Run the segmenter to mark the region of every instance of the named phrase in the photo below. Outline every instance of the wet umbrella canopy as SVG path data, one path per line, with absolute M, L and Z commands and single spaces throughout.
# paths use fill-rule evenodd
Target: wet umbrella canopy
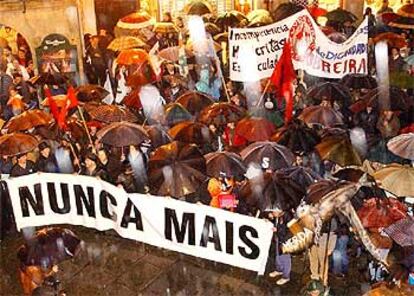
M 245 118 L 241 120 L 237 123 L 235 133 L 245 138 L 250 142 L 263 141 L 269 140 L 272 135 L 276 129 L 273 123 L 263 118 L 252 117 L 250 118 Z
M 238 177 L 242 176 L 245 172 L 246 168 L 241 158 L 238 154 L 224 151 L 225 152 L 216 152 L 210 153 L 205 156 L 207 167 L 207 175 L 212 177 L 221 178 L 224 176 L 227 177 Z
M 324 82 L 315 85 L 308 89 L 307 93 L 307 97 L 312 98 L 320 102 L 324 100 L 335 101 L 344 105 L 348 105 L 351 100 L 351 94 L 348 88 L 344 85 L 339 83 L 328 82 Z
M 99 102 L 103 100 L 109 93 L 107 90 L 102 87 L 98 85 L 87 84 L 87 85 L 80 86 L 76 88 L 75 93 L 79 101 L 86 102 Z
M 125 108 L 121 106 L 111 105 L 101 105 L 89 112 L 90 116 L 96 120 L 107 123 L 126 121 L 131 122 L 136 122 L 139 120 L 138 119 L 132 112 Z
M 231 122 L 235 122 L 242 118 L 244 114 L 243 110 L 237 106 L 229 103 L 215 103 L 209 106 L 202 110 L 199 116 L 199 120 L 204 123 L 208 125 L 212 124 L 217 125 L 224 125 Z
M 251 144 L 242 151 L 241 155 L 246 166 L 250 165 L 251 163 L 255 164 L 263 169 L 276 170 L 282 168 L 289 167 L 293 164 L 294 160 L 294 156 L 289 149 L 284 146 L 277 144 L 273 142 L 257 142 Z
M 414 161 L 414 133 L 410 133 L 406 134 L 403 134 L 395 137 L 390 140 L 387 144 L 388 149 L 393 153 L 401 157 Z
M 176 102 L 179 103 L 185 108 L 193 115 L 195 115 L 202 111 L 202 110 L 208 106 L 213 104 L 215 102 L 214 101 L 211 97 L 206 94 L 200 92 L 194 91 L 189 91 L 177 98 Z
M 133 123 L 127 122 L 115 122 L 100 130 L 97 134 L 98 140 L 103 143 L 111 146 L 120 147 L 127 147 L 131 145 L 138 145 L 150 138 L 144 128 L 139 125 Z
M 288 3 L 283 3 L 278 6 L 272 13 L 272 16 L 275 22 L 282 20 L 304 9 L 303 6 L 301 6 L 290 2 Z
M 302 113 L 300 114 L 299 119 L 300 119 L 309 125 L 315 124 L 319 124 L 326 127 L 331 127 L 343 124 L 343 116 L 332 108 L 327 106 L 311 106 L 304 109 Z
M 271 140 L 276 142 L 289 148 L 293 152 L 297 153 L 304 152 L 309 152 L 313 150 L 316 144 L 320 143 L 320 137 L 314 129 L 310 128 L 305 124 L 299 120 L 293 119 L 288 125 L 281 128 L 272 136 Z
M 48 113 L 41 110 L 32 110 L 26 111 L 21 114 L 14 117 L 6 124 L 5 128 L 9 133 L 28 130 L 38 126 L 42 126 L 47 125 L 52 121 L 52 116 Z
M 398 196 L 414 196 L 414 167 L 395 165 L 391 165 L 382 169 L 381 169 L 374 173 L 374 177 L 380 184 L 380 186 Z
M 358 215 L 364 227 L 369 228 L 376 228 L 387 227 L 400 220 L 406 217 L 407 213 L 407 207 L 397 200 L 392 198 L 386 199 L 372 198 L 365 201 L 363 207 L 358 210 Z
M 326 16 L 328 20 L 337 22 L 342 23 L 349 21 L 350 22 L 354 22 L 358 20 L 358 19 L 355 15 L 350 12 L 340 8 L 338 8 L 334 10 L 327 13 Z
M 307 188 L 317 181 L 322 180 L 319 176 L 311 170 L 297 165 L 296 167 L 284 168 L 278 170 L 274 173 L 267 173 L 248 180 L 242 187 L 240 190 L 241 199 L 246 199 L 247 204 L 253 209 L 260 209 L 262 212 L 277 209 L 291 210 L 298 206 L 302 198 L 305 196 Z
M 205 174 L 206 168 L 205 160 L 197 146 L 174 141 L 175 142 L 158 147 L 151 156 L 149 163 L 149 171 L 148 173 L 151 191 L 154 194 L 165 196 L 172 196 L 178 198 L 183 197 L 189 194 L 196 192 L 206 178 Z
M 234 11 L 228 11 L 224 12 L 219 15 L 218 16 L 215 22 L 217 26 L 221 27 L 224 31 L 231 27 L 237 27 L 243 20 L 247 20 L 247 18 L 240 12 L 236 11 L 232 10 Z
M 177 103 L 170 103 L 165 106 L 165 121 L 167 125 L 172 126 L 184 121 L 188 121 L 192 119 L 192 116 L 181 104 Z
M 372 77 L 367 75 L 359 74 L 348 74 L 341 79 L 341 84 L 351 89 L 372 89 L 377 88 L 377 81 Z
M 347 135 L 340 135 L 338 136 L 330 136 L 323 140 L 320 144 L 316 145 L 316 149 L 321 157 L 321 158 L 325 160 L 329 160 L 338 164 L 342 166 L 355 165 L 362 165 L 361 157 L 352 145 L 351 141 L 348 139 Z
M 5 156 L 13 156 L 26 153 L 31 151 L 35 149 L 39 144 L 36 138 L 32 136 L 27 134 L 17 133 L 13 133 L 11 134 L 7 134 L 0 137 L 0 155 Z
M 79 250 L 81 240 L 69 229 L 54 227 L 52 228 L 45 228 L 40 230 L 23 245 L 18 251 L 18 258 L 25 266 L 34 265 L 44 267 L 50 267 L 63 261 L 73 258 Z
M 213 140 L 213 136 L 211 132 L 208 127 L 203 124 L 195 122 L 184 121 L 184 122 L 179 123 L 170 129 L 168 133 L 174 140 L 183 142 L 188 143 L 193 143 L 201 145 L 211 143 L 209 142 Z

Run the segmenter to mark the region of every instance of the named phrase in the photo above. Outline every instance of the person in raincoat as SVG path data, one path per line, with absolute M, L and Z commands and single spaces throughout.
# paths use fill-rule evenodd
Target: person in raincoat
M 233 177 L 227 177 L 223 174 L 220 178 L 211 178 L 208 183 L 207 189 L 209 193 L 211 198 L 210 205 L 212 207 L 226 209 L 232 211 L 234 211 L 237 204 L 237 200 L 235 200 L 235 196 L 233 193 L 236 183 Z M 234 198 L 233 204 L 228 203 L 224 202 L 224 198 L 231 196 L 232 194 Z
M 194 85 L 197 91 L 205 93 L 211 96 L 215 99 L 218 100 L 220 97 L 221 80 L 217 77 L 216 72 L 217 71 L 213 71 L 211 75 L 210 73 L 209 66 L 205 65 L 203 65 L 200 71 L 199 78 L 198 82 Z

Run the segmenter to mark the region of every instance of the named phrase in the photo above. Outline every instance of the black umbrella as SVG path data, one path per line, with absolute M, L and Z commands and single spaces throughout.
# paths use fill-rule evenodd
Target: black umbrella
M 296 153 L 305 152 L 309 152 L 313 150 L 316 145 L 320 142 L 320 138 L 318 134 L 314 129 L 310 128 L 303 122 L 297 119 L 293 119 L 288 125 L 281 128 L 272 136 L 271 140 L 276 142 L 289 148 L 292 152 Z
M 222 152 L 213 152 L 206 155 L 205 156 L 207 168 L 207 175 L 218 178 L 223 177 L 237 177 L 242 175 L 245 173 L 246 169 L 241 158 L 238 154 L 230 152 L 224 151 Z
M 275 22 L 277 22 L 286 18 L 304 9 L 302 6 L 290 2 L 288 3 L 283 3 L 278 6 L 272 13 L 272 17 Z
M 245 164 L 248 165 L 252 163 L 256 164 L 264 169 L 268 169 L 275 170 L 286 167 L 290 167 L 294 161 L 294 156 L 290 150 L 286 147 L 270 141 L 266 141 L 264 142 L 256 142 L 251 144 L 247 147 L 240 153 Z
M 153 125 L 149 126 L 145 126 L 144 129 L 146 130 L 149 137 L 151 141 L 151 146 L 155 148 L 169 143 L 172 141 L 171 137 L 168 133 L 168 129 L 160 125 Z
M 347 107 L 351 102 L 352 95 L 347 87 L 339 83 L 331 82 L 323 82 L 318 84 L 317 84 L 308 89 L 307 93 L 307 97 L 311 98 L 319 102 L 323 100 L 336 101 Z
M 351 89 L 373 89 L 377 87 L 377 83 L 376 79 L 369 75 L 359 74 L 348 74 L 342 78 L 340 83 L 347 87 Z
M 78 252 L 81 241 L 71 230 L 57 227 L 45 228 L 40 230 L 23 245 L 19 249 L 17 255 L 21 263 L 27 266 L 32 265 L 46 267 L 50 267 L 63 261 L 73 258 Z
M 234 10 L 232 11 L 227 11 L 220 14 L 217 18 L 215 22 L 217 26 L 219 26 L 223 31 L 227 31 L 229 27 L 237 27 L 240 23 L 241 21 L 246 20 L 247 20 L 246 16 L 245 16 L 240 12 Z
M 140 125 L 128 122 L 115 122 L 106 126 L 97 132 L 97 136 L 98 140 L 102 143 L 110 146 L 117 147 L 124 147 L 132 145 L 139 145 L 145 141 L 149 140 L 149 136 L 143 127 Z
M 175 141 L 174 142 L 158 147 L 151 156 L 148 166 L 148 173 L 151 192 L 153 194 L 165 196 L 170 196 L 180 198 L 192 193 L 196 192 L 201 185 L 206 179 L 205 173 L 206 169 L 206 162 L 197 146 L 193 144 L 187 144 Z
M 306 187 L 298 182 L 294 178 L 290 178 L 290 174 L 283 171 L 277 171 L 273 173 L 266 173 L 262 176 L 257 177 L 249 180 L 244 184 L 240 190 L 240 199 L 245 199 L 248 206 L 252 209 L 259 209 L 262 211 L 267 211 L 276 209 L 280 209 L 286 211 L 296 208 L 306 193 Z

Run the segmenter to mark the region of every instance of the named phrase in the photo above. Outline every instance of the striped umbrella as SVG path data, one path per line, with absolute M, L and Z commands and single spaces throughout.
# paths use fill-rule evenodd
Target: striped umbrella
M 114 51 L 119 51 L 136 48 L 143 48 L 147 46 L 147 44 L 139 38 L 131 36 L 124 36 L 116 38 L 108 45 L 107 49 Z

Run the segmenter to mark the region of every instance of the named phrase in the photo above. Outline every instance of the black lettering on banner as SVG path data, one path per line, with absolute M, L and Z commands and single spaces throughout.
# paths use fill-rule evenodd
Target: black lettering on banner
M 247 236 L 247 232 L 249 232 L 253 238 L 258 238 L 258 234 L 257 230 L 250 226 L 244 225 L 239 228 L 239 236 L 242 242 L 249 248 L 250 248 L 250 252 L 247 252 L 245 247 L 238 247 L 240 254 L 244 257 L 248 259 L 252 259 L 253 260 L 258 258 L 260 254 L 260 250 L 258 246 L 250 239 Z
M 234 244 L 234 227 L 232 222 L 226 221 L 226 253 L 231 254 L 233 254 Z
M 187 231 L 188 229 L 188 245 L 195 245 L 195 213 L 183 213 L 182 217 L 182 221 L 181 225 L 179 224 L 175 209 L 165 208 L 165 221 L 164 234 L 166 239 L 172 241 L 172 223 L 174 226 L 174 230 L 177 242 L 182 243 L 184 242 Z
M 104 190 L 102 191 L 101 192 L 99 197 L 100 199 L 100 212 L 102 216 L 103 217 L 112 220 L 113 214 L 109 213 L 108 202 L 108 198 L 110 201 L 110 202 L 113 206 L 117 206 L 117 203 L 115 197 L 106 191 Z
M 83 206 L 81 205 L 84 205 L 87 212 L 90 217 L 96 217 L 95 206 L 94 192 L 94 188 L 92 187 L 86 187 L 87 192 L 88 196 L 87 197 L 81 185 L 74 185 L 75 201 L 76 199 L 77 214 L 79 215 L 83 215 Z
M 126 228 L 127 228 L 129 223 L 135 223 L 137 231 L 138 230 L 143 231 L 143 226 L 141 213 L 140 212 L 135 206 L 129 198 L 128 198 L 123 215 L 121 223 L 121 227 Z M 131 211 L 133 207 L 134 212 L 134 216 L 131 216 Z
M 69 213 L 71 208 L 68 188 L 68 184 L 64 183 L 60 183 L 61 191 L 61 198 L 63 202 L 63 207 L 59 207 L 57 200 L 57 196 L 56 192 L 55 183 L 51 182 L 48 182 L 47 185 L 49 200 L 52 211 L 58 214 L 64 214 Z
M 200 246 L 206 247 L 208 243 L 209 242 L 213 242 L 215 247 L 215 250 L 220 251 L 222 251 L 219 234 L 217 224 L 215 218 L 210 216 L 206 216 L 201 238 L 200 242 Z M 210 236 L 210 225 L 212 229 L 212 236 Z
M 238 46 L 233 46 L 232 57 L 235 58 L 238 56 L 238 53 L 240 49 L 240 46 L 236 45 Z
M 22 214 L 23 217 L 29 217 L 29 211 L 28 204 L 29 202 L 32 209 L 33 209 L 36 215 L 44 215 L 44 211 L 43 198 L 41 190 L 41 183 L 40 185 L 39 183 L 34 185 L 35 198 L 32 194 L 27 186 L 21 187 L 19 189 L 20 202 L 21 206 Z

